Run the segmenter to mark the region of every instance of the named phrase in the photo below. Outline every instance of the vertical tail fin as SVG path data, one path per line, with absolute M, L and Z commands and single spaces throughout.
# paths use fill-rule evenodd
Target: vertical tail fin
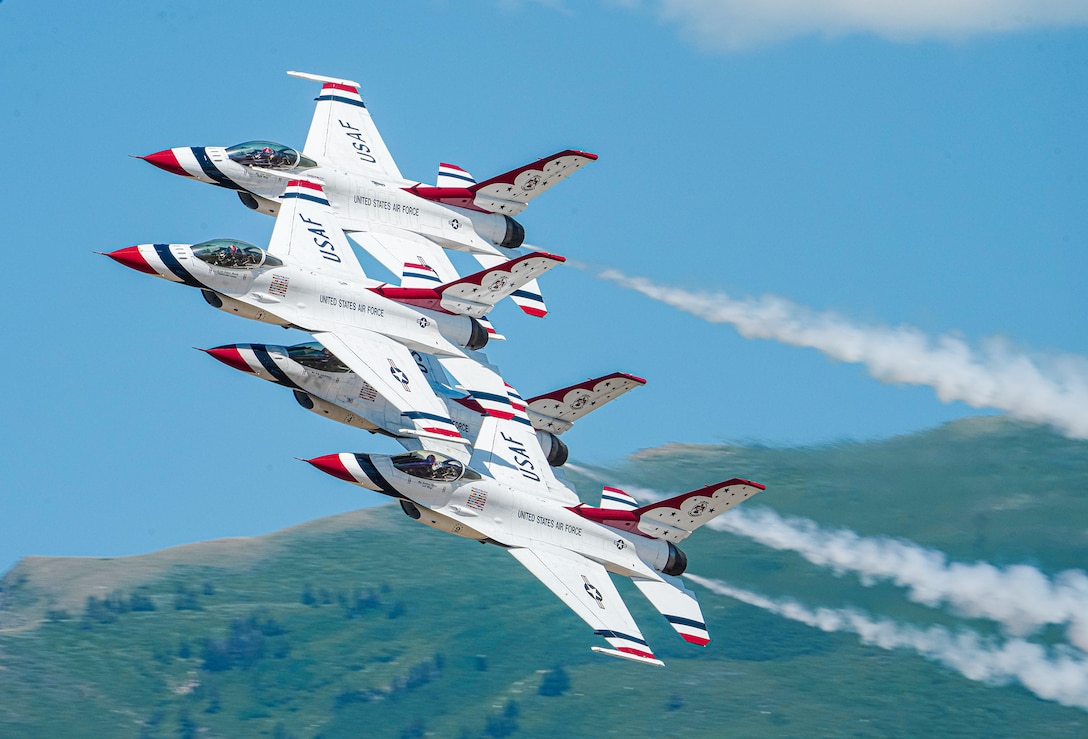
M 638 508 L 638 502 L 631 496 L 623 491 L 613 487 L 605 486 L 602 492 L 600 508 L 605 509 L 623 510 L 632 511 Z
M 465 170 L 455 165 L 446 163 L 440 163 L 438 172 L 438 176 L 436 186 L 440 188 L 466 188 L 476 184 L 475 178 Z
M 288 71 L 289 75 L 323 83 L 320 95 L 316 99 L 316 106 L 303 152 L 313 157 L 322 158 L 350 171 L 359 171 L 401 178 L 399 170 L 378 131 L 369 112 L 362 100 L 356 82 L 300 72 Z
M 320 185 L 306 180 L 290 180 L 288 184 L 278 213 L 268 249 L 268 253 L 278 257 L 289 256 L 291 260 L 313 270 L 352 280 L 365 279 L 365 274 L 341 227 L 335 217 Z
M 408 288 L 432 288 L 443 283 L 435 270 L 422 259 L 412 262 L 404 262 L 402 270 L 401 286 Z
M 475 319 L 484 327 L 488 334 L 490 340 L 506 340 L 506 337 L 497 331 L 493 324 L 484 315 Z

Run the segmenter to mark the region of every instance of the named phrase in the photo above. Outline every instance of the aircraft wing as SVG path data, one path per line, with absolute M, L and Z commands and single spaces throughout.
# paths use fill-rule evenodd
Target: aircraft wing
M 688 589 L 680 578 L 662 574 L 660 581 L 634 577 L 633 582 L 659 612 L 663 615 L 682 638 L 689 643 L 704 647 L 711 640 L 695 593 Z
M 574 422 L 590 412 L 630 390 L 645 384 L 644 379 L 623 373 L 612 374 L 590 380 L 529 399 L 527 405 L 528 414 L 534 428 L 560 434 L 571 428 Z
M 614 648 L 591 647 L 597 652 L 645 663 L 663 665 L 652 653 L 605 568 L 600 564 L 574 552 L 539 542 L 529 547 L 518 547 L 507 549 L 513 556 L 602 637 Z
M 396 233 L 391 233 L 374 230 L 348 232 L 348 236 L 396 276 L 402 275 L 406 264 L 418 264 L 430 267 L 438 279 L 434 286 L 456 281 L 461 278 L 452 264 L 444 249 L 436 243 L 417 233 L 398 229 Z
M 470 456 L 468 441 L 462 437 L 450 418 L 444 403 L 437 396 L 406 347 L 380 334 L 363 330 L 355 330 L 351 333 L 315 332 L 313 337 L 324 346 L 383 397 L 400 416 L 387 417 L 386 429 L 397 435 L 418 438 L 423 448 L 440 452 L 467 462 Z
M 336 167 L 369 175 L 403 179 L 370 114 L 362 100 L 356 82 L 305 73 L 288 71 L 289 75 L 323 83 L 304 148 L 304 153 L 327 161 Z

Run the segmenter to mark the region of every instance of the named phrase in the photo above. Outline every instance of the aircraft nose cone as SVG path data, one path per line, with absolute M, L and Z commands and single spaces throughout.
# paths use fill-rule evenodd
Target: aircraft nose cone
M 151 266 L 140 252 L 139 246 L 133 246 L 124 248 L 104 254 L 119 263 L 138 271 L 157 276 L 155 269 Z
M 147 155 L 139 158 L 165 171 L 179 175 L 189 177 L 189 173 L 184 170 L 178 160 L 172 148 Z
M 221 362 L 232 368 L 249 373 L 254 373 L 254 371 L 248 364 L 242 356 L 239 349 L 239 345 L 226 345 L 209 349 L 201 349 L 206 353 Z
M 359 483 L 356 479 L 347 469 L 342 461 L 339 454 L 331 454 L 309 459 L 303 460 L 320 470 L 328 474 L 351 483 Z

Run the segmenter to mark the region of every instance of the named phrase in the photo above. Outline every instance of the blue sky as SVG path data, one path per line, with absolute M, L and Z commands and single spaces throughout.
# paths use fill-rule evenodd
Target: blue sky
M 293 460 L 338 451 L 392 451 L 390 443 L 305 413 L 283 389 L 248 379 L 191 349 L 238 342 L 294 343 L 306 337 L 215 312 L 192 290 L 139 275 L 93 253 L 151 241 L 194 242 L 223 235 L 265 244 L 273 220 L 248 211 L 228 192 L 181 180 L 128 157 L 179 145 L 229 145 L 260 137 L 302 146 L 317 86 L 284 75 L 289 68 L 355 79 L 404 175 L 432 183 L 439 161 L 454 162 L 483 178 L 567 147 L 596 152 L 601 159 L 535 201 L 521 218 L 531 242 L 572 260 L 541 282 L 552 314 L 538 321 L 503 305 L 491 317 L 511 340 L 486 352 L 521 392 L 530 395 L 618 369 L 650 381 L 564 435 L 576 460 L 601 464 L 666 442 L 797 444 L 887 437 L 993 409 L 939 400 L 932 386 L 878 382 L 862 363 L 837 361 L 824 350 L 752 338 L 596 276 L 608 267 L 712 300 L 782 297 L 795 307 L 861 327 L 909 327 L 926 337 L 956 336 L 969 348 L 1003 336 L 1008 357 L 1036 360 L 1079 400 L 1088 348 L 1088 141 L 1088 38 L 1083 11 L 1041 4 L 1035 16 L 871 17 L 843 2 L 825 13 L 781 0 L 778 20 L 755 16 L 736 2 L 525 2 L 281 3 L 144 3 L 126 6 L 10 1 L 0 3 L 0 125 L 13 175 L 2 181 L 9 261 L 2 301 L 11 326 L 2 371 L 7 394 L 0 514 L 0 570 L 29 554 L 117 556 L 213 537 L 253 535 L 379 500 Z

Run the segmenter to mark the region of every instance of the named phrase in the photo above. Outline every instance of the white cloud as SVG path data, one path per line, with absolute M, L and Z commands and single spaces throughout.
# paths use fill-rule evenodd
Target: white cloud
M 1083 654 L 1067 647 L 1048 648 L 1022 639 L 1014 639 L 1002 642 L 983 638 L 971 631 L 952 632 L 938 625 L 923 629 L 883 619 L 873 619 L 854 609 L 809 608 L 791 599 L 771 599 L 720 581 L 689 574 L 686 578 L 715 592 L 827 632 L 855 633 L 861 641 L 887 650 L 907 649 L 954 670 L 969 679 L 992 685 L 1002 685 L 1017 682 L 1040 698 L 1088 711 L 1088 661 Z
M 857 33 L 872 34 L 896 41 L 911 41 L 923 39 L 954 39 L 983 34 L 1002 33 L 1039 28 L 1083 25 L 1088 23 L 1088 3 L 1079 0 L 660 0 L 660 13 L 665 20 L 675 23 L 688 35 L 707 48 L 738 49 L 776 42 L 797 36 L 816 35 L 831 37 Z
M 644 278 L 627 276 L 615 270 L 607 270 L 599 276 L 713 323 L 730 323 L 745 338 L 772 339 L 788 345 L 815 348 L 834 360 L 863 364 L 873 377 L 883 382 L 930 386 L 943 402 L 959 401 L 978 408 L 995 408 L 1023 421 L 1050 424 L 1072 438 L 1088 438 L 1088 359 L 1073 355 L 1033 358 L 1012 349 L 1008 342 L 994 337 L 975 349 L 960 338 L 948 334 L 932 340 L 914 327 L 862 326 L 831 312 L 820 313 L 775 296 L 737 300 L 723 293 L 701 293 L 658 285 Z

